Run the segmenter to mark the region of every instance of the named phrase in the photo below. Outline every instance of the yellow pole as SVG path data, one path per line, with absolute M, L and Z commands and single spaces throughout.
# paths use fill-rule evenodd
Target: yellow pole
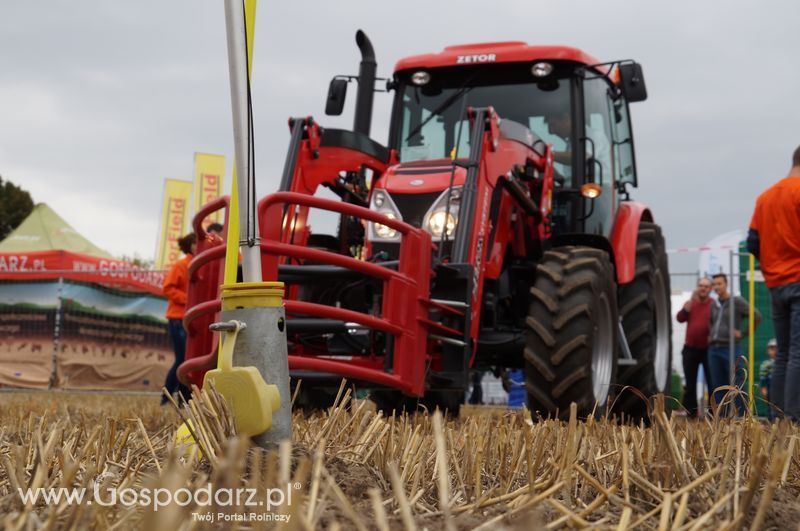
M 754 334 L 755 330 L 754 321 L 755 299 L 755 256 L 749 253 L 749 307 L 748 328 L 749 368 L 748 372 L 749 376 L 748 389 L 750 404 L 750 411 L 755 414 L 754 385 L 754 367 L 755 363 L 754 340 Z
M 231 284 L 236 283 L 238 266 L 240 234 L 236 163 L 234 159 L 231 183 L 232 189 L 228 215 L 227 240 L 224 274 L 224 284 Z M 248 74 L 252 75 L 252 65 L 256 4 L 257 0 L 246 0 L 245 7 L 245 13 L 247 36 L 247 48 Z

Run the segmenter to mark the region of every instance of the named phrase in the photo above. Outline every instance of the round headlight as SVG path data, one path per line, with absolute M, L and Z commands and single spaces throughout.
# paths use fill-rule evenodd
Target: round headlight
M 429 230 L 433 236 L 440 238 L 445 230 L 445 211 L 438 211 L 429 217 L 428 226 Z M 446 218 L 446 233 L 448 237 L 453 235 L 456 223 L 454 217 L 451 213 L 447 213 Z
M 385 225 L 378 223 L 374 223 L 374 229 L 376 234 L 379 238 L 390 239 L 397 237 L 397 231 Z M 396 219 L 395 214 L 388 212 L 383 214 L 390 219 Z
M 411 76 L 411 80 L 413 84 L 418 85 L 426 85 L 430 81 L 431 77 L 429 72 L 423 71 L 416 71 Z
M 385 201 L 384 197 L 382 193 L 377 192 L 374 197 L 373 202 L 374 206 L 379 208 L 383 206 Z
M 534 77 L 545 77 L 551 74 L 553 70 L 553 66 L 551 63 L 543 62 L 539 62 L 534 64 L 531 68 L 531 72 Z

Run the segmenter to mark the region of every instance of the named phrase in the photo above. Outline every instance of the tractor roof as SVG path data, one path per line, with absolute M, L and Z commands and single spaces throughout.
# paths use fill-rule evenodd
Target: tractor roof
M 400 60 L 395 67 L 395 71 L 399 71 L 416 68 L 432 68 L 481 63 L 523 62 L 540 60 L 545 61 L 570 61 L 589 65 L 601 63 L 593 57 L 578 49 L 565 46 L 533 46 L 521 41 L 497 42 L 450 46 L 446 47 L 442 52 L 408 57 Z

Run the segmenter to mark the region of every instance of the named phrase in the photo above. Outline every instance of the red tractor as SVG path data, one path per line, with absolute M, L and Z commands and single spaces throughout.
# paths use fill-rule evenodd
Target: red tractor
M 326 114 L 341 114 L 349 81 L 359 83 L 353 131 L 323 128 L 311 117 L 289 119 L 291 139 L 279 191 L 263 198 L 258 205 L 264 280 L 283 280 L 287 285 L 287 337 L 292 378 L 302 378 L 303 401 L 320 404 L 331 398 L 343 376 L 369 390 L 381 410 L 408 408 L 411 401 L 457 410 L 468 388 L 471 372 L 524 367 L 530 409 L 546 414 L 566 416 L 573 401 L 582 416 L 604 411 L 615 394 L 620 411 L 641 415 L 645 403 L 623 387 L 632 386 L 647 396 L 666 391 L 670 380 L 671 334 L 669 277 L 663 236 L 648 207 L 630 200 L 628 188 L 638 185 L 628 103 L 647 99 L 641 66 L 631 60 L 602 63 L 575 48 L 506 42 L 446 47 L 442 52 L 401 59 L 386 87 L 395 95 L 388 147 L 369 138 L 376 65 L 370 40 L 360 30 L 355 38 L 363 56 L 358 76 L 337 76 L 330 84 Z M 224 246 L 206 239 L 200 223 L 209 213 L 228 206 L 224 198 L 206 206 L 194 219 L 201 246 L 190 268 L 187 360 L 178 373 L 184 380 L 199 383 L 205 370 L 215 365 L 216 346 L 207 326 L 216 319 Z M 311 232 L 309 209 L 329 210 L 340 217 L 335 235 Z M 314 195 L 324 187 L 340 197 L 338 201 Z

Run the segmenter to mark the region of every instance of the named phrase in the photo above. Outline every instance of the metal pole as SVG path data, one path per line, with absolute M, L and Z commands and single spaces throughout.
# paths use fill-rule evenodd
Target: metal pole
M 733 289 L 734 281 L 734 253 L 731 249 L 729 252 L 730 279 L 728 304 L 729 308 L 729 384 L 734 387 L 735 383 L 735 341 L 734 328 L 735 324 L 734 315 L 734 293 Z
M 258 282 L 262 281 L 261 266 L 260 243 L 256 212 L 254 168 L 252 166 L 253 157 L 250 133 L 251 117 L 247 52 L 247 42 L 244 3 L 240 0 L 225 0 L 225 12 L 234 138 L 236 171 L 237 175 L 237 193 L 239 201 L 240 245 L 242 257 L 243 281 L 248 282 Z
M 49 385 L 50 390 L 56 386 L 58 375 L 57 369 L 58 365 L 58 356 L 60 349 L 61 325 L 63 306 L 63 294 L 64 278 L 59 276 L 57 291 L 57 302 L 54 320 L 53 355 L 52 356 L 52 366 Z

